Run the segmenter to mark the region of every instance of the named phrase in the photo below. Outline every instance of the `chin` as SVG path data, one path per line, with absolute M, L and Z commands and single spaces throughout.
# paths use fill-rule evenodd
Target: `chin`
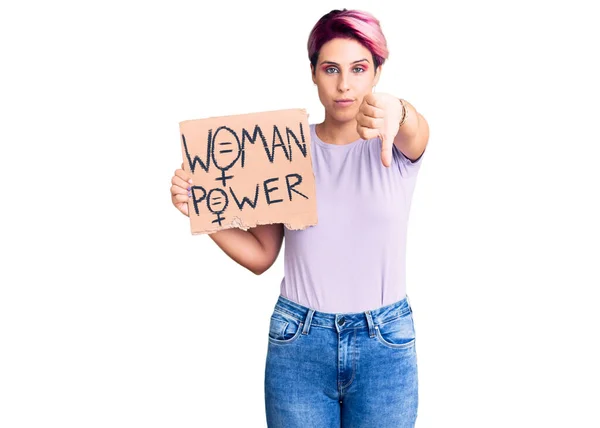
M 356 113 L 358 112 L 349 112 L 351 111 L 340 114 L 338 114 L 335 116 L 337 121 L 342 122 L 347 122 L 352 121 L 356 119 Z
M 335 119 L 337 121 L 344 122 L 355 119 L 356 115 L 358 112 L 358 110 L 352 109 L 353 110 L 340 111 L 334 106 L 329 112 L 331 117 Z

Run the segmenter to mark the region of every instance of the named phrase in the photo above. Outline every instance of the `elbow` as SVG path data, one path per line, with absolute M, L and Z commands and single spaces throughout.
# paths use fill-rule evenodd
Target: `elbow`
M 261 268 L 257 267 L 255 268 L 249 269 L 251 272 L 258 276 L 258 275 L 262 275 L 267 269 L 265 268 Z
M 265 271 L 266 270 L 258 269 L 252 269 L 251 272 L 258 276 L 258 275 L 262 275 Z
M 267 265 L 262 264 L 260 265 L 254 266 L 254 267 L 250 269 L 256 276 L 261 275 L 269 269 L 270 265 L 271 264 Z
M 258 263 L 251 267 L 248 269 L 256 275 L 261 275 L 265 272 L 271 267 L 274 262 L 274 260 L 271 260 L 260 263 Z

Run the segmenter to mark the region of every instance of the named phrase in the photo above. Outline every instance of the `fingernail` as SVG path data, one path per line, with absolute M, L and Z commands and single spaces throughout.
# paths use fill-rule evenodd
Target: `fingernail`
M 187 181 L 191 184 L 193 184 L 193 183 L 192 179 L 190 179 Z
M 192 195 L 192 193 L 190 192 L 188 192 L 188 197 L 191 197 Z
M 189 192 L 191 190 L 191 186 L 188 186 L 187 189 Z

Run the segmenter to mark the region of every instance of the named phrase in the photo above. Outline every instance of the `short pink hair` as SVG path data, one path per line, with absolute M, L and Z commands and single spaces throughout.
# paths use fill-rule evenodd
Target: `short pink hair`
M 307 46 L 309 59 L 314 68 L 316 64 L 322 45 L 335 38 L 347 38 L 357 40 L 371 52 L 373 59 L 375 69 L 384 63 L 389 54 L 386 40 L 381 29 L 379 21 L 375 17 L 369 13 L 364 11 L 342 9 L 344 10 L 333 10 L 320 18 L 311 31 L 308 40 Z

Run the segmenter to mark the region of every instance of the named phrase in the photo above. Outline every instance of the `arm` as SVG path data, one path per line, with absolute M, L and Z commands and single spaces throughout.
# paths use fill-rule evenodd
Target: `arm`
M 251 228 L 246 231 L 238 228 L 225 229 L 209 234 L 213 241 L 231 258 L 239 264 L 258 275 L 267 270 L 276 260 L 282 244 L 284 233 L 283 224 L 268 224 Z M 171 193 L 172 203 L 181 213 L 189 217 L 189 186 L 193 183 L 188 173 L 183 171 L 183 162 L 181 169 L 177 169 L 172 179 Z
M 283 228 L 283 224 L 268 224 L 266 225 L 261 225 L 251 228 L 247 231 L 237 228 L 226 229 L 208 234 L 213 240 L 230 258 L 257 275 L 260 275 L 270 268 L 275 261 L 281 249 L 284 233 Z
M 412 161 L 416 161 L 423 153 L 429 140 L 429 127 L 427 122 L 423 116 L 419 113 L 416 110 L 408 101 L 403 100 L 407 110 L 405 122 L 399 129 L 397 134 L 394 139 L 394 144 L 406 157 Z

